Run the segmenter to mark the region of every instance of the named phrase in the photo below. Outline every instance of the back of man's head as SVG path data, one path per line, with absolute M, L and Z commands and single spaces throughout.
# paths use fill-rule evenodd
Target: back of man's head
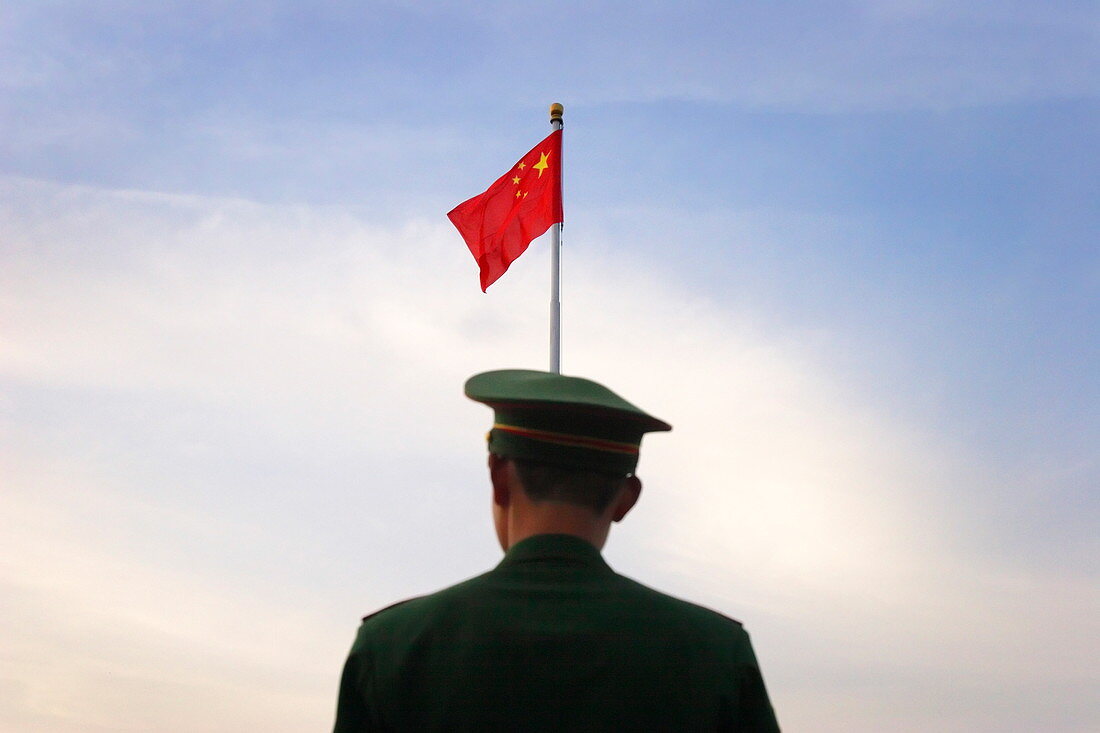
M 596 514 L 603 514 L 624 484 L 626 478 L 620 475 L 596 471 L 578 469 L 523 459 L 512 459 L 525 494 L 534 502 L 556 502 L 584 507 Z

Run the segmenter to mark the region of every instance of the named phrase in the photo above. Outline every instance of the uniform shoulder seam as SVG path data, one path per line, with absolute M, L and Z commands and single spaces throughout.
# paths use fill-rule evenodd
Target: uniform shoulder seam
M 363 616 L 363 621 L 371 619 L 380 613 L 384 613 L 390 609 L 396 609 L 398 605 L 404 605 L 410 601 L 414 601 L 418 599 L 423 598 L 422 595 L 414 595 L 414 597 L 405 599 L 404 601 L 398 601 L 395 603 L 391 603 L 378 610 L 373 613 L 369 613 Z
M 739 620 L 714 609 L 708 606 L 673 595 L 658 590 L 626 576 L 619 576 L 619 577 L 650 593 L 686 607 L 690 607 L 732 623 L 739 627 L 743 628 L 744 624 Z

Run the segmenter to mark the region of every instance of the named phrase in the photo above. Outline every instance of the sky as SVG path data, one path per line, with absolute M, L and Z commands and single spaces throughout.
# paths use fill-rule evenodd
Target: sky
M 562 371 L 599 380 L 675 427 L 643 442 L 641 503 L 613 532 L 604 555 L 618 571 L 741 620 L 751 634 L 780 723 L 788 731 L 1098 731 L 1100 721 L 1100 129 L 1100 9 L 1096 4 L 895 0 L 832 2 L 78 2 L 29 0 L 0 7 L 0 732 L 58 733 L 305 731 L 331 727 L 340 668 L 361 615 L 485 571 L 501 557 L 490 526 L 484 443 L 490 412 L 462 396 L 462 381 L 480 370 L 548 365 L 549 241 L 542 237 L 483 295 L 475 262 L 444 214 L 487 186 L 548 132 L 547 105 L 565 105 Z

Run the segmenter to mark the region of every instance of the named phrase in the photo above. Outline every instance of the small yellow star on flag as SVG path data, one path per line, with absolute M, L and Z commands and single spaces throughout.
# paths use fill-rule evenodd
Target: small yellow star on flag
M 520 182 L 520 177 L 516 176 L 511 179 L 513 183 L 518 185 Z

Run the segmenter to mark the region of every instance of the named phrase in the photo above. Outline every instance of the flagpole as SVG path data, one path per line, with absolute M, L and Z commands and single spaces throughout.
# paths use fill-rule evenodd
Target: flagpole
M 562 222 L 552 224 L 551 257 L 551 296 L 550 309 L 551 313 L 550 340 L 550 371 L 555 374 L 561 374 L 561 325 L 560 278 L 561 272 L 560 255 Z M 561 130 L 563 126 L 563 106 L 559 103 L 553 103 L 549 109 L 551 127 L 555 130 Z M 563 170 L 559 159 L 559 170 Z M 563 184 L 559 179 L 559 186 Z

